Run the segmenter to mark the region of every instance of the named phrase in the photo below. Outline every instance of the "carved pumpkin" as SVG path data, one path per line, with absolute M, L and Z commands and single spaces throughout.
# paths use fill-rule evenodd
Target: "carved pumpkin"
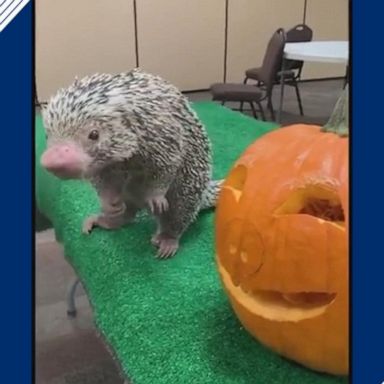
M 348 175 L 349 169 L 348 138 L 339 136 L 346 127 L 348 96 L 339 101 L 332 118 L 326 128 L 308 125 L 294 125 L 276 130 L 265 135 L 249 147 L 234 166 L 224 184 L 219 199 L 216 214 L 216 243 L 218 268 L 223 284 L 235 313 L 243 325 L 254 337 L 280 354 L 315 370 L 336 374 L 348 374 L 348 308 L 349 304 L 348 285 Z

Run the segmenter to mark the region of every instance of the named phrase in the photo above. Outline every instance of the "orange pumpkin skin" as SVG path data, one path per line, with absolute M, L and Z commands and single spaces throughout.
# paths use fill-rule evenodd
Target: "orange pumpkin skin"
M 315 370 L 344 375 L 348 373 L 349 346 L 348 341 L 349 328 L 348 261 L 349 256 L 348 221 L 348 175 L 349 169 L 348 138 L 342 138 L 333 133 L 323 133 L 320 126 L 292 125 L 266 134 L 249 147 L 234 166 L 224 184 L 219 197 L 216 213 L 216 235 L 217 264 L 221 279 L 235 313 L 245 328 L 261 342 L 282 355 Z

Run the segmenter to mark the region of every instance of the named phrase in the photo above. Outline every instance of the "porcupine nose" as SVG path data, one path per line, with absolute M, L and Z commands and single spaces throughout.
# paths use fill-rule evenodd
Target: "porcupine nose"
M 81 152 L 76 146 L 69 144 L 56 144 L 47 149 L 43 154 L 40 161 L 42 166 L 48 171 L 60 178 L 65 179 L 74 178 L 78 178 L 81 176 L 83 169 L 83 163 L 84 157 Z

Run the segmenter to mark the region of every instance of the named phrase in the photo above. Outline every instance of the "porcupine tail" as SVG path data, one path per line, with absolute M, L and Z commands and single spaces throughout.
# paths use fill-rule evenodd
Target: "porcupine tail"
M 203 210 L 213 208 L 216 206 L 217 199 L 221 189 L 222 184 L 225 180 L 212 180 L 211 182 L 210 180 L 208 187 L 204 192 L 202 198 L 202 200 L 200 210 Z

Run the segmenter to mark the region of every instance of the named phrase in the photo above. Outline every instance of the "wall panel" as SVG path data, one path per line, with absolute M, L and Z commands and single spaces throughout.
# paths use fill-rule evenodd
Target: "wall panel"
M 303 22 L 304 10 L 304 0 L 229 0 L 228 37 L 227 81 L 242 81 L 244 78 L 244 72 L 247 68 L 260 66 L 269 40 L 275 30 L 281 27 L 288 29 L 298 24 Z
M 133 8 L 133 0 L 115 0 L 111 1 L 99 0 L 36 0 L 36 84 L 39 101 L 45 101 L 60 87 L 68 85 L 76 75 L 80 77 L 97 72 L 116 72 L 125 71 L 135 67 L 136 58 L 135 53 Z
M 306 23 L 313 29 L 314 33 L 313 40 L 348 40 L 348 26 L 349 14 L 348 12 L 349 0 L 307 0 Z M 304 65 L 302 79 L 321 78 L 345 76 L 346 67 L 342 64 L 320 63 L 310 63 L 308 62 Z
M 223 81 L 224 71 L 225 11 L 225 0 L 137 0 L 138 39 L 139 55 L 139 64 L 141 68 L 160 75 L 172 82 L 182 90 L 206 89 L 214 82 Z

